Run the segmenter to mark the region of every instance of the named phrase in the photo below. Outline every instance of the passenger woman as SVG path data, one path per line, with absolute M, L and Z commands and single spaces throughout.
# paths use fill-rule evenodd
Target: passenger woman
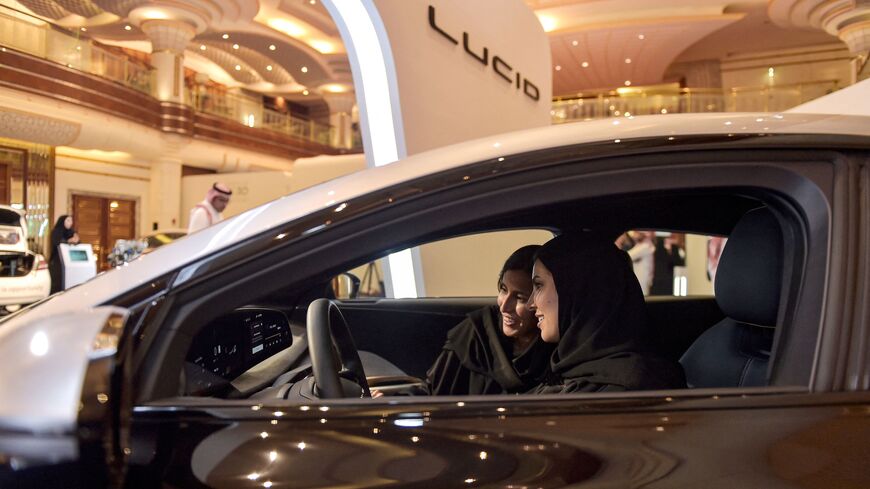
M 532 392 L 543 393 L 593 392 L 681 388 L 686 386 L 684 373 L 678 363 L 659 356 L 650 349 L 645 318 L 645 302 L 629 257 L 609 240 L 596 237 L 589 232 L 558 236 L 543 245 L 536 255 L 533 273 L 533 290 L 529 305 L 534 311 L 543 341 L 557 345 L 549 363 L 550 370 L 545 380 Z
M 527 306 L 527 301 L 532 289 L 531 273 L 534 255 L 540 245 L 529 245 L 516 250 L 505 262 L 499 275 L 497 305 L 484 308 L 471 313 L 448 333 L 448 338 L 440 355 L 427 373 L 427 381 L 432 395 L 476 395 L 526 392 L 540 383 L 547 369 L 547 362 L 554 347 L 541 341 L 534 316 Z

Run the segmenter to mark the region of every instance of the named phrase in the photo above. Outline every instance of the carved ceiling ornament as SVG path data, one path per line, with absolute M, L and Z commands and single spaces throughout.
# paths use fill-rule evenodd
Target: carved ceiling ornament
M 57 146 L 69 145 L 77 139 L 81 129 L 81 124 L 35 114 L 0 107 L 0 137 L 4 137 L 29 142 Z

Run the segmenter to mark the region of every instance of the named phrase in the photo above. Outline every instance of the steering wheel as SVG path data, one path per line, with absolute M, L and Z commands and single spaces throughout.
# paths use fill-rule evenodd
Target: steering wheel
M 315 384 L 320 398 L 341 398 L 346 397 L 342 384 L 342 378 L 352 377 L 362 390 L 362 397 L 371 397 L 370 391 L 359 355 L 346 321 L 335 303 L 327 299 L 317 299 L 309 305 L 307 315 L 307 337 Z

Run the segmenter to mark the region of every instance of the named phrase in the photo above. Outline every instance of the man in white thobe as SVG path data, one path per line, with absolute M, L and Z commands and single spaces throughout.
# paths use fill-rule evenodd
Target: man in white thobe
M 223 219 L 222 212 L 228 204 L 232 193 L 228 186 L 222 183 L 214 183 L 208 192 L 204 200 L 200 202 L 191 210 L 188 229 L 189 234 L 217 223 Z

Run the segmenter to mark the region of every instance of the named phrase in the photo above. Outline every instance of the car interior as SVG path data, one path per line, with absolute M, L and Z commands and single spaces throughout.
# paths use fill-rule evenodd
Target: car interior
M 440 352 L 448 331 L 470 311 L 495 303 L 495 287 L 490 297 L 432 297 L 412 299 L 368 298 L 335 298 L 336 277 L 350 281 L 350 288 L 359 286 L 359 278 L 340 271 L 360 266 L 397 249 L 384 248 L 327 266 L 302 288 L 299 283 L 289 284 L 222 314 L 204 324 L 189 340 L 179 389 L 184 397 L 302 401 L 321 398 L 366 397 L 375 387 L 387 396 L 426 395 L 425 373 Z M 719 264 L 715 296 L 647 297 L 647 320 L 657 352 L 682 364 L 690 388 L 744 388 L 769 386 L 783 298 L 788 296 L 788 288 L 799 281 L 799 269 L 790 265 L 801 255 L 800 246 L 786 246 L 783 229 L 795 221 L 781 202 L 770 205 L 753 192 L 724 189 L 719 192 L 651 192 L 561 202 L 456 225 L 418 236 L 411 245 L 496 230 L 543 228 L 555 234 L 580 229 L 615 238 L 629 229 L 656 229 L 729 237 Z

